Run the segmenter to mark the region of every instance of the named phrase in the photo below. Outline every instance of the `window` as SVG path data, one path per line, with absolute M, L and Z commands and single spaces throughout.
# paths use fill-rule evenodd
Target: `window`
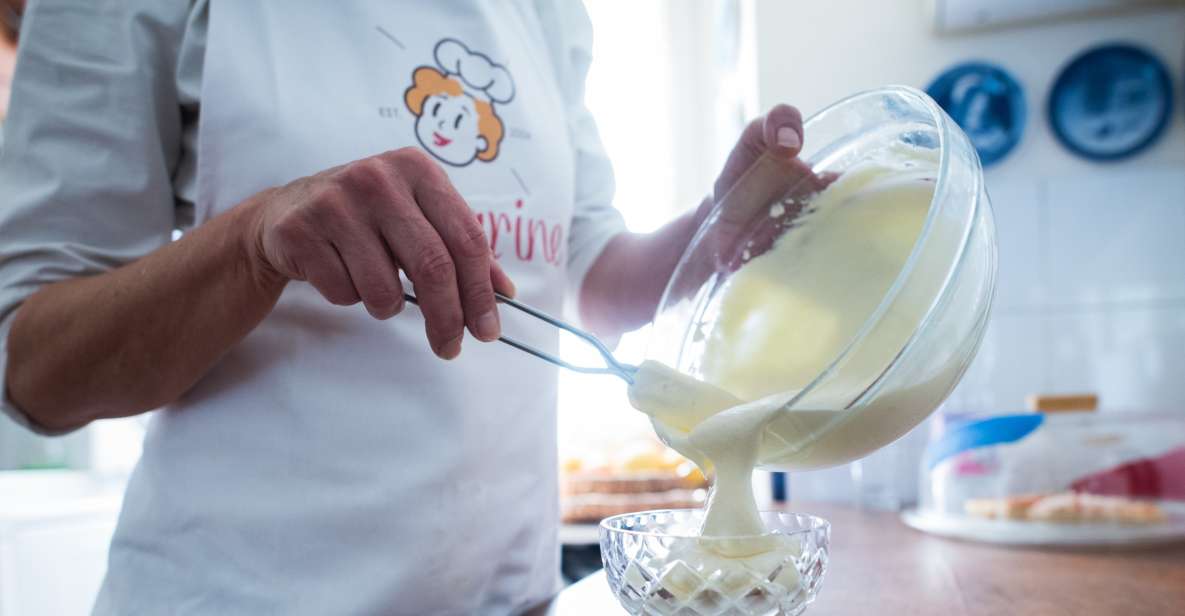
M 661 2 L 625 3 L 612 0 L 585 0 L 594 30 L 594 58 L 587 82 L 586 103 L 596 117 L 603 142 L 614 165 L 617 189 L 615 203 L 633 232 L 652 231 L 684 211 L 697 206 L 710 191 L 717 171 L 755 105 L 755 80 L 751 78 L 752 51 L 740 43 L 748 39 L 744 17 L 753 13 L 736 1 Z M 581 455 L 602 450 L 632 438 L 646 438 L 653 434 L 645 417 L 628 406 L 624 383 L 615 377 L 582 375 L 561 370 L 559 390 L 560 443 L 564 454 Z M 614 354 L 626 362 L 637 363 L 645 356 L 646 328 L 624 335 Z M 577 364 L 598 365 L 601 358 L 583 343 L 565 336 L 561 341 L 561 355 Z

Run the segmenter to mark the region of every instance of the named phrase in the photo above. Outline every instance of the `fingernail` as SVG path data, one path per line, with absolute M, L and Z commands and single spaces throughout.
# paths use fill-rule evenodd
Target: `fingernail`
M 500 334 L 500 323 L 496 311 L 492 310 L 480 316 L 477 320 L 477 337 L 485 341 L 491 341 L 496 339 Z
M 462 337 L 458 337 L 442 345 L 438 353 L 443 359 L 450 360 L 456 357 L 460 354 Z
M 797 148 L 801 146 L 801 140 L 798 134 L 793 128 L 787 127 L 778 128 L 777 135 L 777 143 L 779 146 L 791 149 Z

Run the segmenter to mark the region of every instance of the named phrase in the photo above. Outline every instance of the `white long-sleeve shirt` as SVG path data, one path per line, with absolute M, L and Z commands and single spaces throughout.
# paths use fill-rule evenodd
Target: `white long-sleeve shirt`
M 167 244 L 173 231 L 202 223 L 261 189 L 384 150 L 419 146 L 438 159 L 474 211 L 525 301 L 555 312 L 623 222 L 611 206 L 612 172 L 582 98 L 591 45 L 590 25 L 579 3 L 556 0 L 318 3 L 314 2 L 37 0 L 27 8 L 0 164 L 0 392 L 12 318 L 23 300 L 47 283 L 109 271 Z M 374 321 L 361 307 L 333 308 L 305 283 L 291 283 L 270 316 L 180 400 L 155 416 L 126 498 L 96 614 L 387 614 L 514 613 L 548 596 L 556 578 L 555 371 L 500 345 L 467 344 L 461 358 L 448 364 L 432 357 L 414 310 L 387 322 Z M 503 328 L 544 348 L 556 347 L 556 333 L 503 310 Z M 4 395 L 3 410 L 18 422 L 30 423 Z

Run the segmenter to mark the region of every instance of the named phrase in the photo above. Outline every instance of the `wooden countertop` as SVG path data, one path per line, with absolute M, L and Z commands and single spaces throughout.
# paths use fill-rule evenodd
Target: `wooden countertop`
M 831 561 L 818 598 L 806 611 L 807 616 L 863 615 L 972 616 L 1064 615 L 1069 616 L 1160 616 L 1185 615 L 1185 545 L 1134 550 L 1071 551 L 1011 548 L 955 541 L 932 536 L 907 528 L 894 513 L 871 512 L 835 505 L 798 504 L 789 508 L 825 517 L 832 522 Z M 610 593 L 602 571 L 568 588 L 539 613 L 551 616 L 625 614 Z

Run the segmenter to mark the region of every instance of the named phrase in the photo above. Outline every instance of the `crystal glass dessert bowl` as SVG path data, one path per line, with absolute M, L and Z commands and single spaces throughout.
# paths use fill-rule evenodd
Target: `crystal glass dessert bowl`
M 699 537 L 703 516 L 702 510 L 660 510 L 619 515 L 605 519 L 600 526 L 600 542 L 603 563 L 611 590 L 629 614 L 700 616 L 731 615 L 794 615 L 802 613 L 817 594 L 827 568 L 830 531 L 830 523 L 818 517 L 786 512 L 762 512 L 768 535 L 737 537 Z

